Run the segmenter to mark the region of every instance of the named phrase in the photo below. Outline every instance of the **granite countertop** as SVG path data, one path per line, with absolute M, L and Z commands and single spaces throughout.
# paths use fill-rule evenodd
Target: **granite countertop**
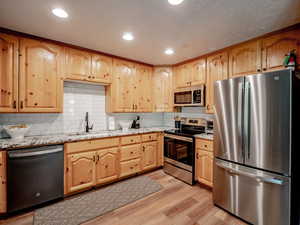
M 197 138 L 201 138 L 204 139 L 213 140 L 214 138 L 213 134 L 202 133 L 202 134 L 193 135 Z
M 130 129 L 127 131 L 118 130 L 112 131 L 101 131 L 86 133 L 81 133 L 57 134 L 41 136 L 30 136 L 26 137 L 21 141 L 14 141 L 8 138 L 0 139 L 0 150 L 7 150 L 11 149 L 28 147 L 35 146 L 49 145 L 56 144 L 62 144 L 68 142 L 83 140 L 93 139 L 109 137 L 123 136 L 136 134 L 140 134 L 152 132 L 161 132 L 171 128 L 169 127 L 155 127 L 151 128 Z

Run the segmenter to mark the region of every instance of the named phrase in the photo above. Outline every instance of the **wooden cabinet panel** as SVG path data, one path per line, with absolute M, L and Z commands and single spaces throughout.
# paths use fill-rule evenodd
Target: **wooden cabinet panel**
M 108 112 L 133 112 L 135 108 L 134 103 L 135 98 L 134 93 L 135 93 L 134 88 L 135 75 L 136 71 L 135 64 L 124 60 L 113 59 L 113 68 L 112 83 L 107 89 L 107 99 L 106 103 L 107 103 L 106 107 Z
M 20 58 L 19 98 L 20 102 L 19 109 L 20 112 L 62 112 L 63 84 L 62 76 L 63 49 L 62 47 L 44 42 L 27 39 L 21 39 L 20 44 L 21 57 Z
M 1 151 L 0 154 L 0 213 L 5 213 L 7 210 L 7 180 L 6 176 L 7 172 L 6 161 L 6 151 Z
M 157 159 L 157 153 L 158 145 L 157 141 L 154 141 L 152 142 L 143 143 L 142 146 L 142 166 L 143 170 L 145 170 L 156 167 Z
M 207 71 L 206 92 L 206 107 L 207 113 L 213 113 L 214 97 L 214 82 L 218 80 L 223 80 L 228 78 L 228 56 L 227 52 L 223 52 L 215 55 L 213 55 L 207 58 Z
M 124 161 L 132 159 L 141 157 L 141 144 L 136 144 L 132 145 L 122 146 L 121 149 L 120 153 L 121 155 L 121 161 Z
M 121 137 L 121 144 L 124 145 L 133 144 L 141 142 L 141 136 L 139 135 L 135 135 L 133 136 L 129 136 Z
M 18 53 L 19 43 L 18 38 L 8 35 L 0 34 L 0 50 L 1 48 L 0 55 L 0 112 L 17 112 L 18 92 Z
M 77 191 L 86 188 L 91 187 L 96 184 L 95 183 L 95 173 L 96 169 L 95 166 L 96 154 L 93 150 L 92 152 L 88 152 L 82 153 L 71 154 L 67 156 L 67 179 L 68 193 Z
M 151 88 L 152 80 L 152 74 L 153 70 L 152 67 L 145 66 L 141 65 L 137 65 L 136 74 L 136 78 L 134 84 L 134 88 L 135 92 L 134 97 L 135 95 L 135 111 L 138 112 L 151 112 L 152 110 L 152 86 Z
M 93 82 L 106 83 L 111 83 L 112 71 L 112 58 L 110 57 L 97 54 L 92 54 L 92 63 L 91 74 L 91 78 Z
M 154 141 L 157 140 L 158 134 L 156 133 L 151 133 L 147 134 L 143 134 L 142 137 L 142 142 Z
M 97 149 L 114 147 L 119 145 L 120 141 L 121 140 L 117 137 L 115 138 L 108 138 L 92 140 L 82 141 L 70 143 L 65 144 L 65 151 L 68 153 L 66 154 L 74 153 L 91 150 Z
M 173 77 L 172 68 L 166 67 L 158 67 L 154 69 L 154 72 L 152 80 L 152 84 L 153 104 L 153 111 L 156 112 L 172 112 L 173 110 Z
M 185 64 L 178 66 L 175 71 L 175 88 L 182 88 L 191 86 L 191 65 L 189 64 Z
M 203 58 L 190 63 L 191 77 L 191 85 L 196 86 L 194 85 L 198 85 L 205 84 L 206 80 L 206 60 L 207 59 Z
M 212 152 L 213 150 L 213 141 L 209 140 L 206 140 L 198 138 L 196 140 L 196 144 L 197 148 L 199 148 L 203 150 L 210 151 Z
M 141 171 L 141 159 L 133 159 L 133 160 L 121 162 L 120 165 L 121 169 L 121 173 L 120 176 L 122 177 L 131 175 L 137 173 Z
M 157 155 L 157 166 L 160 167 L 158 166 L 163 166 L 164 164 L 164 133 L 159 133 L 158 136 L 158 140 Z
M 253 41 L 255 42 L 250 42 L 233 48 L 230 50 L 229 57 L 229 76 L 231 77 L 242 76 L 250 74 L 254 74 L 258 72 L 261 72 L 261 41 Z
M 213 186 L 213 154 L 212 152 L 204 151 L 198 148 L 196 150 L 196 180 L 207 185 L 211 187 Z
M 96 173 L 96 184 L 100 184 L 114 180 L 116 180 L 119 176 L 119 165 L 120 163 L 119 158 L 119 153 L 118 148 L 112 148 L 110 149 L 106 149 L 98 151 L 97 150 Z
M 284 68 L 283 63 L 285 55 L 289 53 L 290 51 L 295 49 L 296 50 L 296 54 L 299 55 L 300 51 L 300 30 L 294 30 L 292 31 L 286 32 L 275 35 L 273 35 L 262 40 L 262 50 L 263 48 L 262 57 L 262 61 L 263 71 L 269 71 L 276 70 Z M 299 65 L 300 61 L 300 57 L 297 57 L 297 62 Z
M 91 78 L 91 54 L 88 52 L 83 51 L 75 49 L 67 48 L 66 51 L 66 77 L 67 79 L 78 80 L 87 80 Z

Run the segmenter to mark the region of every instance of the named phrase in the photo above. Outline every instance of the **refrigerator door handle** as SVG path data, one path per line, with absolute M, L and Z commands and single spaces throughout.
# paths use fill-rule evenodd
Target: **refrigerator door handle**
M 243 126 L 244 116 L 242 112 L 243 112 L 244 102 L 243 103 L 244 91 L 244 82 L 240 82 L 238 85 L 238 107 L 239 107 L 237 116 L 238 130 L 238 135 L 241 141 L 241 143 L 240 141 L 242 149 L 241 153 L 243 161 L 244 160 L 245 156 L 245 153 L 243 147 L 243 139 L 244 139 L 243 135 L 243 131 L 244 127 Z
M 250 83 L 246 81 L 245 83 L 244 102 L 244 108 L 243 123 L 244 125 L 243 130 L 244 130 L 242 143 L 245 154 L 245 158 L 247 156 L 248 159 L 250 159 L 250 154 L 249 139 L 249 135 L 250 131 L 249 127 L 250 121 L 250 103 L 251 105 L 250 96 Z
M 229 166 L 216 162 L 216 164 L 217 166 L 222 168 L 229 172 L 230 174 L 235 175 L 240 175 L 255 179 L 256 179 L 257 182 L 272 183 L 272 184 L 283 185 L 284 183 L 284 181 L 280 179 L 274 177 L 268 176 L 261 176 L 250 173 L 235 169 Z

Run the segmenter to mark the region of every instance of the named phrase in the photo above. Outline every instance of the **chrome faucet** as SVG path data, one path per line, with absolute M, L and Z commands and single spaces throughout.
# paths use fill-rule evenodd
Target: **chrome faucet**
M 93 123 L 90 127 L 89 124 L 89 114 L 90 113 L 86 112 L 85 120 L 86 126 L 85 125 L 85 130 L 87 133 L 91 130 L 93 129 Z

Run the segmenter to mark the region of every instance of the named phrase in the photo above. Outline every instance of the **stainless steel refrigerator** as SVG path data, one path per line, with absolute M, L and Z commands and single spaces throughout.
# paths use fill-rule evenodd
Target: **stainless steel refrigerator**
M 300 188 L 299 184 L 300 164 L 300 117 L 300 84 L 298 76 L 292 70 L 284 70 L 274 72 L 235 78 L 215 82 L 214 100 L 215 104 L 214 175 L 213 199 L 215 204 L 220 207 L 252 224 L 263 225 L 299 225 L 299 198 Z

